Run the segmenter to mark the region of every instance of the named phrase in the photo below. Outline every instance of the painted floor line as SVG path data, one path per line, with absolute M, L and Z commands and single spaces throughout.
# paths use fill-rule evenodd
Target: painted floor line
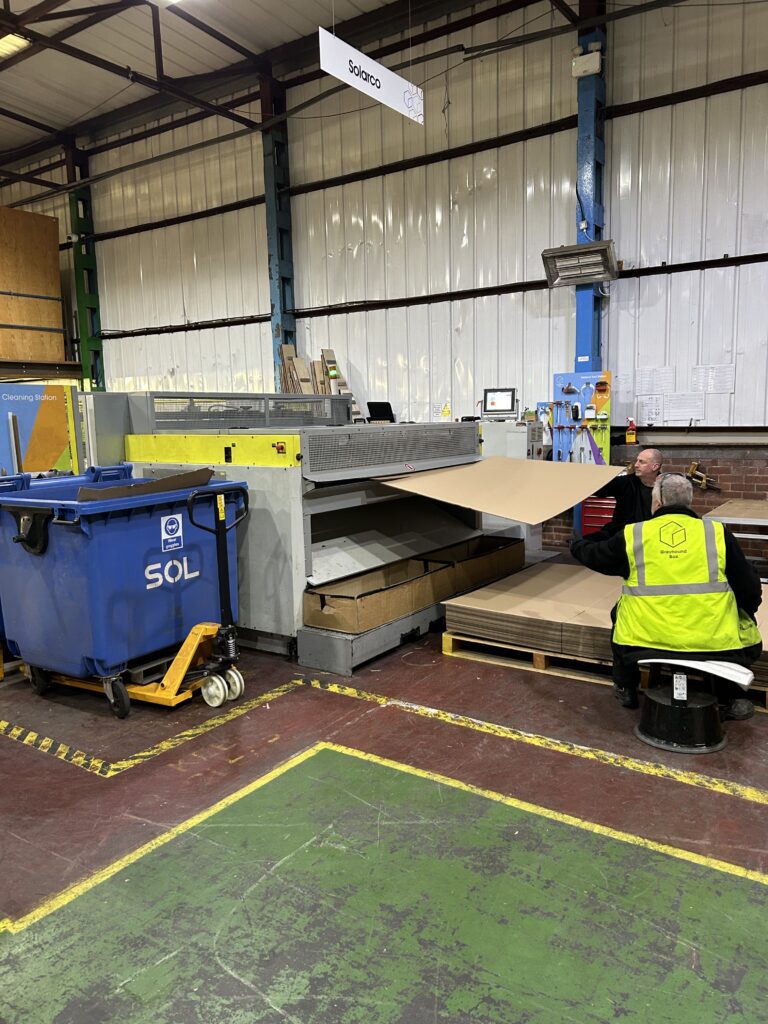
M 768 805 L 768 792 L 754 787 L 663 765 L 600 749 L 569 742 L 430 707 L 357 689 L 346 685 L 313 679 L 304 681 L 306 686 L 336 694 L 401 710 L 407 713 L 541 748 L 654 777 L 674 781 L 682 784 L 763 805 Z
M 256 708 L 271 702 L 302 686 L 302 680 L 293 680 L 251 700 L 236 704 L 223 714 L 209 719 L 126 758 L 111 762 L 49 737 L 41 736 L 36 732 L 0 719 L 0 735 L 80 768 L 101 778 L 109 779 L 178 747 L 238 718 Z
M 217 813 L 256 791 L 323 750 L 329 750 L 402 772 L 494 801 L 527 813 L 678 859 L 705 868 L 768 886 L 768 874 L 663 844 L 518 799 L 433 772 L 339 744 L 323 741 L 294 756 L 240 789 L 125 855 L 50 898 L 20 918 L 0 920 L 0 932 L 17 934 L 83 895 L 129 866 L 205 821 Z

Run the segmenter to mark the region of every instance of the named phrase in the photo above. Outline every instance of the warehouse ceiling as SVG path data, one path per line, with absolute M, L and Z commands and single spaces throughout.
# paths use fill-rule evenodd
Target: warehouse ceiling
M 216 114 L 216 98 L 258 83 L 263 76 L 279 78 L 289 71 L 317 63 L 317 26 L 344 30 L 343 37 L 358 47 L 467 5 L 467 0 L 400 0 L 394 4 L 379 0 L 156 0 L 102 0 L 93 4 L 85 0 L 3 0 L 0 9 L 0 166 L 13 166 L 36 155 L 72 144 L 75 138 L 94 137 L 181 110 L 198 108 Z M 233 110 L 224 115 L 238 124 L 257 126 Z

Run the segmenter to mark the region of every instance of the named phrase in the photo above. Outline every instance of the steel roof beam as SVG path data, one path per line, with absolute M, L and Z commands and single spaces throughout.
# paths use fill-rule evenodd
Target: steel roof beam
M 50 43 L 62 41 L 100 23 L 106 19 L 140 4 L 145 0 L 124 0 L 120 5 L 109 5 L 102 8 L 96 13 L 80 22 L 66 28 L 50 37 L 43 37 Z M 45 47 L 41 44 L 33 44 L 0 62 L 0 73 L 18 64 L 43 51 Z
M 61 183 L 38 177 L 33 174 L 22 173 L 5 170 L 0 170 L 0 176 L 6 180 L 0 182 L 0 187 L 12 182 L 24 182 L 37 185 L 48 188 L 58 188 Z
M 563 0 L 550 0 L 551 4 L 573 25 L 577 24 L 579 19 L 577 13 Z
M 51 21 L 58 21 L 71 18 L 86 17 L 99 13 L 106 15 L 120 13 L 136 4 L 132 4 L 126 9 L 126 4 L 119 1 L 111 4 L 95 5 L 53 13 L 49 13 L 30 19 L 28 23 L 38 24 Z
M 253 129 L 258 129 L 259 123 L 220 106 L 195 97 L 166 79 L 161 82 L 147 75 L 74 47 L 55 38 L 50 38 L 18 24 L 18 19 L 0 11 L 0 27 L 15 33 L 19 31 L 33 43 L 83 62 L 104 71 L 161 94 L 169 95 L 186 103 L 204 110 L 213 115 L 221 116 Z M 4 65 L 0 65 L 1 72 Z
M 272 65 L 270 61 L 239 43 L 178 6 L 174 5 L 168 8 L 168 12 L 181 19 L 246 58 L 261 75 L 272 79 Z
M 58 133 L 59 129 L 31 118 L 27 116 L 10 110 L 4 107 L 0 107 L 0 116 L 22 123 L 36 129 L 44 131 L 48 133 Z

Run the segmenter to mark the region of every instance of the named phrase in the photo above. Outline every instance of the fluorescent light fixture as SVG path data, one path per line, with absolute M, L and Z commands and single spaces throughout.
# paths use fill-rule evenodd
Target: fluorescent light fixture
M 9 34 L 0 37 L 0 58 L 7 58 L 24 49 L 30 45 L 29 41 L 21 36 L 16 34 Z
M 618 278 L 618 269 L 613 240 L 565 246 L 543 250 L 542 258 L 549 288 L 575 285 L 595 283 Z

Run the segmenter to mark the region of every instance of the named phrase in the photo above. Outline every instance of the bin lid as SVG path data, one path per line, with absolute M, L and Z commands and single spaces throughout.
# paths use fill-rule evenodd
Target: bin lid
M 70 483 L 68 489 L 63 486 L 58 494 L 51 488 L 47 490 L 45 497 L 36 498 L 34 489 L 0 496 L 0 508 L 9 509 L 15 508 L 49 510 L 59 517 L 69 512 L 68 518 L 94 517 L 113 512 L 173 504 L 185 504 L 190 493 L 195 490 L 227 495 L 231 492 L 235 496 L 248 486 L 243 482 L 221 482 L 196 487 L 192 486 L 170 490 L 153 490 L 149 493 L 132 493 L 128 496 L 115 497 L 113 492 L 125 493 L 125 487 L 104 486 L 100 500 L 79 501 L 77 497 L 77 486 Z

